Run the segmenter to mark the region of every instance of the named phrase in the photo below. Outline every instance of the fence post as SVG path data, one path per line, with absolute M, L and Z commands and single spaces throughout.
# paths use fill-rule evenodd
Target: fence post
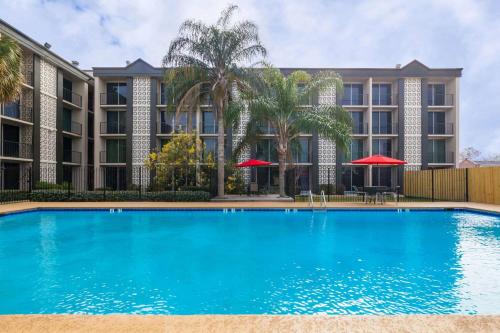
M 105 202 L 106 200 L 106 189 L 107 185 L 106 180 L 106 174 L 105 169 L 100 168 L 102 169 L 99 170 L 102 171 L 103 178 L 102 176 L 103 183 L 102 186 L 103 184 L 103 198 Z
M 469 193 L 468 174 L 468 168 L 465 168 L 465 201 L 468 202 L 469 202 Z
M 139 166 L 139 199 L 143 198 L 142 197 L 142 167 Z
M 433 203 L 435 199 L 434 198 L 434 169 L 431 169 L 431 184 L 432 182 L 431 187 L 432 191 L 431 198 L 432 196 L 432 201 Z
M 67 198 L 69 201 L 71 194 L 71 189 L 70 185 L 71 187 L 71 182 L 67 182 L 68 184 L 67 190 L 68 198 Z
M 30 168 L 28 172 L 28 191 L 29 195 L 28 197 L 31 202 L 32 188 L 32 174 L 33 170 L 30 166 Z
M 328 201 L 330 201 L 331 183 L 330 178 L 330 172 L 331 170 L 329 166 L 327 170 L 328 184 Z

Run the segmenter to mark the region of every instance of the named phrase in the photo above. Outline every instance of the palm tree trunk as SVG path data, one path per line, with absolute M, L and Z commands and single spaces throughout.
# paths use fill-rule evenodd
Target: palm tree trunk
M 278 149 L 279 172 L 279 193 L 280 197 L 284 197 L 286 196 L 285 189 L 285 172 L 286 164 L 285 166 L 286 156 L 286 150 L 282 149 Z
M 225 163 L 224 148 L 224 120 L 220 108 L 217 113 L 218 115 L 218 126 L 217 149 L 217 172 L 218 192 L 218 196 L 220 197 L 224 196 L 224 167 Z

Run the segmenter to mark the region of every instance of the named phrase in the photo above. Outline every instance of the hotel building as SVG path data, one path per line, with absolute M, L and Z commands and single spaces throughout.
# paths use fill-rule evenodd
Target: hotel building
M 185 113 L 175 122 L 174 114 L 165 108 L 169 100 L 168 88 L 163 83 L 164 69 L 155 67 L 140 59 L 121 67 L 96 67 L 89 71 L 83 71 L 1 21 L 0 31 L 17 39 L 25 53 L 24 71 L 27 77 L 18 104 L 3 106 L 1 120 L 3 149 L 1 154 L 3 186 L 14 187 L 16 175 L 29 167 L 33 168 L 33 181 L 69 181 L 77 168 L 84 168 L 89 188 L 107 186 L 124 189 L 133 184 L 148 184 L 152 178 L 149 172 L 140 171 L 147 153 L 160 147 L 179 130 L 186 131 L 188 124 L 205 144 L 207 151 L 216 152 L 217 124 L 209 95 L 202 96 L 192 120 Z M 375 154 L 380 154 L 406 160 L 405 170 L 456 167 L 458 160 L 459 82 L 462 68 L 430 68 L 415 60 L 406 65 L 389 68 L 282 68 L 284 74 L 301 69 L 313 74 L 323 70 L 333 70 L 342 76 L 344 83 L 343 95 L 331 88 L 321 91 L 304 103 L 305 108 L 315 105 L 341 104 L 352 114 L 353 122 L 352 144 L 348 155 L 338 150 L 333 143 L 314 133 L 304 134 L 299 138 L 299 149 L 292 156 L 297 171 L 297 189 L 318 191 L 322 185 L 337 184 L 338 188 L 349 190 L 354 186 L 379 185 L 393 185 L 402 174 L 394 168 L 373 166 L 351 165 L 352 160 Z M 240 159 L 256 158 L 271 161 L 274 165 L 243 173 L 247 183 L 256 178 L 260 188 L 275 189 L 278 185 L 277 156 L 270 128 L 266 127 L 261 142 L 242 155 Z M 248 116 L 245 112 L 241 117 L 239 129 L 226 129 L 226 149 L 228 157 L 243 135 Z M 40 173 L 47 168 L 54 171 Z

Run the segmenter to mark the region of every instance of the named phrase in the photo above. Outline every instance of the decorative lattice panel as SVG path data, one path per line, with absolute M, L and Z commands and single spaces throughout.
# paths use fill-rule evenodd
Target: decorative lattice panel
M 43 181 L 51 183 L 55 183 L 56 181 L 56 164 L 55 162 L 51 163 L 45 162 L 41 162 L 40 164 L 40 168 L 42 172 L 40 174 L 40 181 Z
M 40 62 L 40 87 L 41 93 L 47 94 L 53 96 L 57 96 L 57 71 L 56 67 L 47 62 L 42 59 Z
M 52 182 L 56 181 L 56 135 L 57 95 L 57 71 L 56 67 L 42 59 L 40 62 L 40 92 L 41 90 L 40 100 L 40 162 L 41 176 L 44 181 Z
M 132 103 L 133 117 L 132 142 L 132 166 L 142 166 L 146 157 L 150 151 L 150 103 L 151 93 L 150 89 L 151 85 L 151 81 L 149 77 L 133 77 L 133 99 Z M 145 182 L 149 183 L 149 173 L 144 170 L 142 172 L 142 182 L 139 178 L 138 168 L 133 167 L 132 178 L 133 183 L 146 185 Z
M 318 142 L 319 179 L 319 185 L 328 184 L 328 169 L 330 169 L 330 182 L 335 184 L 336 147 L 335 143 L 320 136 Z M 336 105 L 336 88 L 333 86 L 324 89 L 319 93 L 318 97 L 318 101 L 319 105 Z
M 404 82 L 404 159 L 409 163 L 405 166 L 405 170 L 416 170 L 420 169 L 422 156 L 421 155 L 421 114 L 422 110 L 421 99 L 421 79 L 417 78 L 406 78 Z

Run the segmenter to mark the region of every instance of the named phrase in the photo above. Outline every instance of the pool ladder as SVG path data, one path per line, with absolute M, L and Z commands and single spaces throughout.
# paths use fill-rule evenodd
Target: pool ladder
M 326 201 L 326 197 L 324 192 L 322 189 L 320 196 L 320 209 L 325 210 L 326 212 L 327 206 Z M 309 191 L 309 208 L 311 208 L 314 212 L 315 207 L 314 206 L 314 198 L 312 192 L 313 191 Z

